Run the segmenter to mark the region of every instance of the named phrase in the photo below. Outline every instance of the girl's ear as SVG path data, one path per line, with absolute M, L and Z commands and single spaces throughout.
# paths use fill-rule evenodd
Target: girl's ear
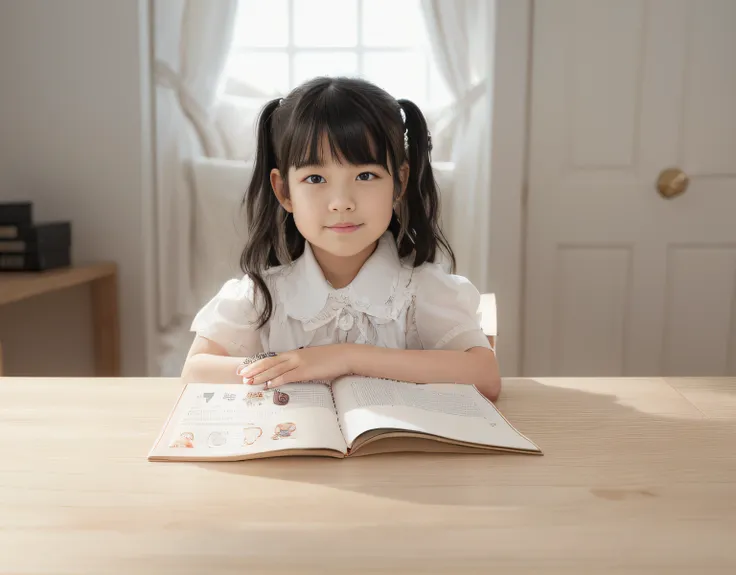
M 275 168 L 270 171 L 270 182 L 275 195 L 282 207 L 288 212 L 292 212 L 292 204 L 290 199 L 285 196 L 285 184 L 284 179 L 278 169 Z

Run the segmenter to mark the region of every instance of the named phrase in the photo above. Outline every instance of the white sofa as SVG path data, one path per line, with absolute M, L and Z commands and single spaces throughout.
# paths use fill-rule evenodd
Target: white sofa
M 251 176 L 252 165 L 248 162 L 200 157 L 194 160 L 191 167 L 193 190 L 193 279 L 196 305 L 202 304 L 213 295 L 226 280 L 240 275 L 239 260 L 247 236 L 244 207 L 242 201 Z

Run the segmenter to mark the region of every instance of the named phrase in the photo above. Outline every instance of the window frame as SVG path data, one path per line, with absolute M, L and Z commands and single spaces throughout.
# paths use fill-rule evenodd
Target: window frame
M 332 53 L 353 54 L 357 55 L 357 68 L 355 73 L 360 77 L 364 77 L 364 68 L 365 56 L 371 54 L 421 54 L 424 68 L 424 84 L 423 106 L 431 107 L 430 101 L 432 74 L 432 57 L 429 49 L 423 51 L 417 46 L 388 45 L 384 46 L 363 46 L 363 6 L 365 2 L 371 0 L 356 0 L 356 16 L 357 32 L 356 45 L 352 47 L 304 47 L 296 45 L 295 40 L 294 6 L 296 0 L 287 0 L 288 26 L 287 45 L 283 47 L 269 46 L 251 46 L 239 45 L 234 40 L 231 54 L 236 55 L 261 54 L 286 54 L 288 58 L 288 85 L 290 90 L 295 87 L 295 60 L 297 55 L 308 53 L 314 54 L 321 53 L 325 54 Z

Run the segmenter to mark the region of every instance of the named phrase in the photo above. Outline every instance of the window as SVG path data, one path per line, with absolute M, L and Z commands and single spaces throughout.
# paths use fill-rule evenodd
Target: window
M 305 80 L 318 75 L 338 75 L 359 76 L 376 83 L 397 98 L 410 98 L 425 111 L 449 104 L 452 98 L 433 61 L 419 0 L 240 0 L 233 47 L 226 69 L 226 78 L 270 97 L 284 94 Z

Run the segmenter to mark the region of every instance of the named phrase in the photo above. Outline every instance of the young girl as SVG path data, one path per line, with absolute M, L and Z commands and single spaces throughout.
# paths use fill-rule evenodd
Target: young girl
M 475 385 L 487 398 L 496 401 L 501 385 L 495 354 L 481 329 L 478 312 L 480 294 L 464 277 L 446 273 L 437 260 L 442 249 L 455 266 L 454 256 L 439 227 L 438 193 L 430 162 L 431 141 L 423 115 L 412 101 L 396 99 L 367 81 L 344 78 L 315 78 L 292 91 L 286 98 L 271 100 L 262 111 L 257 124 L 258 146 L 253 176 L 245 196 L 250 235 L 241 257 L 242 279 L 230 279 L 196 316 L 191 329 L 197 333 L 181 374 L 186 381 L 234 382 L 271 387 L 307 380 L 328 380 L 347 374 L 396 379 L 418 383 L 449 382 Z M 247 365 L 242 360 L 263 351 L 277 354 Z

